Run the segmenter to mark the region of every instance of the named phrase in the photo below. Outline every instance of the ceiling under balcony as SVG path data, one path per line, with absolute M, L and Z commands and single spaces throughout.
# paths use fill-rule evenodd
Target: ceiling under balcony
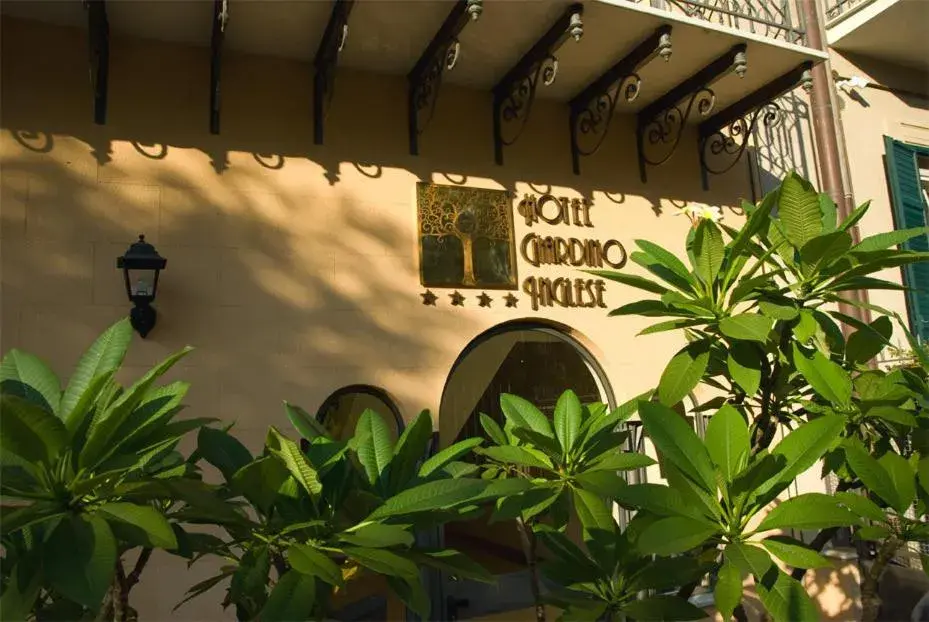
M 929 3 L 924 0 L 827 0 L 826 5 L 827 36 L 829 45 L 840 51 L 853 53 L 922 70 L 929 71 Z

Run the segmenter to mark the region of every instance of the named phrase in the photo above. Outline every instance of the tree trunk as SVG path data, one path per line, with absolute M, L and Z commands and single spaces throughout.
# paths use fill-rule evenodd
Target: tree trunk
M 541 593 L 536 554 L 537 542 L 535 536 L 530 527 L 522 518 L 517 518 L 517 524 L 524 554 L 528 567 L 530 578 L 530 587 L 535 605 L 536 615 L 536 622 L 546 622 L 546 614 L 544 605 L 541 600 Z
M 862 604 L 862 622 L 877 622 L 881 601 L 878 592 L 879 581 L 882 574 L 887 565 L 896 553 L 901 543 L 894 535 L 883 542 L 871 567 L 862 574 L 861 594 Z

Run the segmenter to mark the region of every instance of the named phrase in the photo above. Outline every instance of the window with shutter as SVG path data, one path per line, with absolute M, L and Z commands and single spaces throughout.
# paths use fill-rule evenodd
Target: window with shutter
M 892 195 L 893 210 L 896 227 L 902 229 L 927 226 L 929 222 L 929 199 L 927 193 L 929 184 L 929 148 L 906 143 L 884 136 L 887 173 Z M 909 288 L 906 297 L 911 330 L 922 342 L 929 341 L 929 261 L 903 267 L 904 284 Z M 929 251 L 929 235 L 919 235 L 904 243 L 905 248 L 918 251 Z

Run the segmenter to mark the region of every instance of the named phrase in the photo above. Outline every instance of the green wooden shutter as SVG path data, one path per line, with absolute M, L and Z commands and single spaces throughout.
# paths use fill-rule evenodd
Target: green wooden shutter
M 921 147 L 901 142 L 884 136 L 888 180 L 891 188 L 893 208 L 896 227 L 900 229 L 927 226 L 927 207 L 920 182 L 919 168 L 917 161 L 918 156 L 929 156 L 929 148 Z M 911 330 L 922 342 L 929 341 L 929 261 L 903 267 L 904 284 L 909 288 L 906 297 Z M 905 248 L 918 251 L 929 251 L 929 236 L 916 236 L 904 244 Z

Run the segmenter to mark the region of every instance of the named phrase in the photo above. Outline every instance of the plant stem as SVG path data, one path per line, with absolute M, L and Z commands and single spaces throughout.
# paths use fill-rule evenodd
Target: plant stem
M 892 535 L 884 541 L 871 567 L 862 574 L 861 594 L 862 610 L 862 622 L 876 622 L 881 604 L 881 600 L 878 594 L 878 583 L 883 572 L 887 565 L 893 557 L 902 543 L 896 536 Z
M 132 571 L 126 579 L 126 591 L 127 595 L 135 585 L 139 582 L 141 574 L 149 560 L 152 554 L 153 550 L 152 548 L 143 548 L 138 557 Z
M 546 614 L 544 605 L 541 601 L 541 593 L 536 558 L 536 539 L 529 525 L 520 516 L 516 520 L 524 554 L 528 567 L 530 578 L 530 587 L 535 605 L 536 615 L 536 622 L 546 622 Z
M 111 589 L 114 590 L 114 596 L 112 600 L 113 606 L 113 622 L 126 622 L 128 609 L 128 593 L 127 582 L 121 559 L 118 559 L 116 566 L 116 571 L 113 585 Z

